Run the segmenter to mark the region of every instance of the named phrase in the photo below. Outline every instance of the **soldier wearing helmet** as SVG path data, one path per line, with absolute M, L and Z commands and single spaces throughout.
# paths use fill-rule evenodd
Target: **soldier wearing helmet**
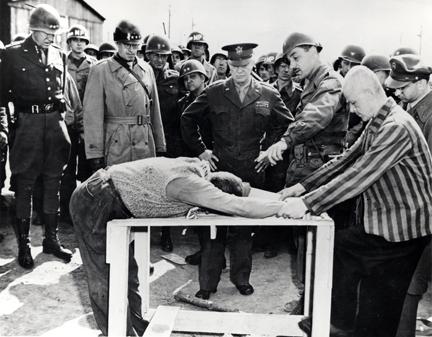
M 85 154 L 84 145 L 81 139 L 82 135 L 82 129 L 75 124 L 68 125 L 68 132 L 71 143 L 71 149 L 67 166 L 62 176 L 60 192 L 60 217 L 62 221 L 71 224 L 69 209 L 69 204 L 72 193 L 76 186 L 77 179 L 81 181 L 85 180 L 91 175 L 91 171 L 86 159 Z M 90 42 L 88 31 L 84 26 L 78 24 L 70 27 L 66 35 L 66 40 L 70 51 L 67 57 L 67 69 L 76 84 L 81 102 L 83 102 L 85 89 L 90 68 L 97 60 L 84 52 L 85 48 Z
M 202 63 L 206 71 L 208 79 L 208 83 L 215 82 L 216 70 L 206 59 L 206 49 L 208 52 L 208 44 L 205 40 L 203 34 L 197 32 L 193 32 L 189 35 L 186 47 L 190 50 L 190 54 L 189 59 L 196 59 Z
M 399 47 L 393 52 L 391 56 L 396 56 L 408 54 L 413 55 L 418 55 L 418 53 L 413 48 L 409 47 Z
M 285 106 L 277 91 L 269 85 L 259 82 L 252 77 L 252 69 L 255 63 L 253 59 L 253 49 L 258 45 L 251 43 L 239 43 L 221 48 L 228 52 L 229 65 L 231 70 L 231 75 L 228 79 L 215 82 L 204 89 L 194 102 L 189 105 L 181 116 L 182 137 L 194 155 L 209 162 L 212 170 L 225 170 L 237 175 L 255 187 L 262 187 L 264 183 L 264 173 L 255 171 L 255 159 L 263 146 L 264 148 L 280 137 L 292 119 L 292 115 Z M 216 240 L 210 240 L 208 233 L 202 237 L 207 238 L 203 244 L 200 267 L 200 289 L 195 296 L 208 299 L 211 293 L 216 290 L 224 263 L 225 239 L 227 232 L 226 228 L 218 228 Z M 251 295 L 254 291 L 253 287 L 249 282 L 252 264 L 251 255 L 251 228 L 241 228 L 229 227 L 233 235 L 231 251 L 230 279 L 242 295 Z M 202 138 L 199 123 L 205 119 L 209 120 L 213 142 L 213 150 L 208 149 Z
M 277 76 L 276 72 L 275 71 L 274 63 L 277 56 L 278 55 L 277 52 L 271 52 L 267 54 L 264 61 L 264 65 L 266 66 L 269 73 L 270 78 L 269 83 L 273 83 L 276 80 Z
M 179 73 L 175 70 L 169 68 L 168 59 L 171 54 L 171 46 L 169 40 L 163 36 L 155 35 L 151 35 L 147 41 L 146 50 L 146 54 L 150 65 L 154 71 L 159 97 L 160 107 L 167 149 L 166 156 L 173 158 L 180 156 L 178 152 L 178 140 L 177 136 L 179 131 L 178 129 L 179 119 L 177 112 L 177 102 L 181 96 L 180 95 L 178 84 Z M 173 248 L 169 227 L 162 227 L 161 232 L 161 239 L 160 244 L 162 251 L 171 252 Z
M 84 49 L 84 52 L 89 56 L 94 57 L 92 58 L 98 59 L 98 51 L 99 51 L 96 45 L 91 43 L 88 43 Z
M 117 53 L 112 57 L 100 61 L 91 67 L 84 97 L 84 140 L 86 156 L 93 171 L 109 166 L 155 156 L 166 151 L 157 87 L 152 67 L 142 60 L 136 57 L 136 52 L 141 46 L 142 37 L 138 27 L 129 21 L 123 20 L 117 25 L 113 37 L 118 49 Z M 87 239 L 82 237 L 82 233 L 87 229 L 80 228 L 75 224 L 75 231 L 78 238 L 83 264 L 88 276 L 89 294 L 96 321 L 104 336 L 108 334 L 108 291 L 106 287 L 100 287 L 101 281 L 108 282 L 108 267 L 105 263 L 105 239 L 98 243 L 99 250 L 95 251 L 88 248 Z M 131 277 L 129 284 L 129 304 L 131 316 L 127 323 L 127 335 L 143 334 L 146 325 L 141 316 L 141 299 L 138 294 L 138 283 L 136 277 Z M 131 275 L 136 275 L 135 264 L 129 264 Z M 86 215 L 71 213 L 72 217 L 83 217 Z
M 70 148 L 70 142 L 65 123 L 73 123 L 76 117 L 74 113 L 81 109 L 75 84 L 66 71 L 65 56 L 59 48 L 53 45 L 54 38 L 60 29 L 60 16 L 56 9 L 49 5 L 41 4 L 32 9 L 29 21 L 31 33 L 26 39 L 9 45 L 2 54 L 2 64 L 0 76 L 0 109 L 7 111 L 9 118 L 9 131 L 13 130 L 14 135 L 10 155 L 10 167 L 15 186 L 16 206 L 16 218 L 15 225 L 18 242 L 18 263 L 25 268 L 32 268 L 34 263 L 31 253 L 29 235 L 32 199 L 32 194 L 36 180 L 41 177 L 43 185 L 43 217 L 45 228 L 45 238 L 43 242 L 43 252 L 55 255 L 66 262 L 70 261 L 72 255 L 70 251 L 62 247 L 57 236 L 58 221 L 57 217 L 59 185 L 63 169 L 67 162 Z M 12 101 L 14 114 L 12 116 L 7 103 Z M 74 100 L 74 92 L 78 101 Z
M 385 81 L 389 75 L 391 69 L 389 61 L 389 58 L 383 55 L 374 54 L 370 54 L 366 56 L 365 56 L 360 64 L 365 66 L 374 72 L 378 78 L 379 82 L 384 86 Z
M 104 43 L 103 43 L 99 46 L 98 55 L 98 59 L 101 60 L 114 56 L 117 51 L 117 48 L 111 44 L 106 42 Z
M 391 72 L 385 84 L 388 87 L 395 89 L 395 93 L 406 107 L 406 111 L 413 117 L 419 126 L 428 144 L 429 150 L 432 150 L 432 92 L 428 82 L 432 71 L 432 67 L 426 64 L 418 55 L 403 53 L 390 58 Z M 399 325 L 397 337 L 416 336 L 415 326 L 418 304 L 422 297 L 427 291 L 430 283 L 432 272 L 432 261 L 431 242 L 426 247 L 419 261 L 406 295 Z
M 300 85 L 292 80 L 289 58 L 285 55 L 281 53 L 276 56 L 274 63 L 274 68 L 277 78 L 271 85 L 279 92 L 284 103 L 288 109 L 294 113 L 296 112 L 297 105 L 299 104 L 302 91 Z M 275 165 L 267 168 L 265 172 L 266 178 L 266 190 L 274 192 L 279 192 L 285 186 L 286 174 L 290 159 L 289 152 L 283 153 L 283 160 L 279 162 Z M 264 258 L 272 258 L 277 256 L 282 237 L 284 237 L 285 229 L 279 226 L 262 226 L 260 233 L 263 239 L 261 239 L 264 250 Z
M 311 37 L 302 33 L 295 32 L 289 35 L 284 41 L 282 49 L 289 61 L 293 74 L 293 78 L 298 82 L 304 82 L 303 90 L 295 114 L 295 121 L 289 126 L 280 140 L 257 158 L 258 164 L 256 169 L 261 170 L 265 168 L 268 160 L 273 165 L 282 160 L 284 152 L 289 151 L 291 156 L 290 164 L 287 170 L 285 186 L 289 187 L 296 184 L 332 158 L 339 155 L 344 151 L 349 112 L 346 108 L 346 104 L 342 94 L 342 77 L 331 68 L 321 62 L 319 54 L 323 47 Z M 296 236 L 298 245 L 297 274 L 304 275 L 304 245 L 305 235 L 304 231 L 299 230 Z M 330 210 L 329 214 L 334 217 L 337 225 L 348 220 L 352 213 L 339 208 Z
M 341 61 L 340 75 L 345 76 L 346 74 L 353 66 L 360 65 L 362 61 L 365 56 L 365 52 L 363 48 L 359 46 L 355 45 L 348 45 L 343 49 L 341 55 L 340 54 L 339 58 Z
M 226 54 L 224 53 L 217 53 L 213 54 L 210 60 L 210 64 L 213 65 L 216 69 L 216 73 L 215 80 L 225 79 L 229 76 L 229 72 L 228 59 Z
M 255 64 L 256 71 L 261 80 L 266 83 L 270 83 L 270 73 L 267 66 L 264 63 L 267 57 L 266 55 L 261 55 L 257 60 L 257 61 Z
M 171 50 L 171 60 L 172 68 L 175 69 L 176 65 L 180 63 L 184 58 L 183 51 L 178 46 L 174 46 Z

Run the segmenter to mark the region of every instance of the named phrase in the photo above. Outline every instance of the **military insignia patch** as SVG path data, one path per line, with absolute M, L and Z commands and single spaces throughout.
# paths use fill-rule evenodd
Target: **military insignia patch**
M 235 49 L 236 52 L 239 56 L 243 51 L 243 47 L 241 46 L 237 46 Z

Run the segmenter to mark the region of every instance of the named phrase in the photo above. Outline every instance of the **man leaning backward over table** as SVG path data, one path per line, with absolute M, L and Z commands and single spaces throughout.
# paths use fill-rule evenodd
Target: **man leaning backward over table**
M 275 215 L 282 216 L 288 214 L 285 202 L 281 201 L 236 196 L 247 196 L 251 188 L 239 178 L 228 172 L 210 173 L 209 164 L 196 158 L 181 157 L 174 159 L 159 157 L 145 159 L 114 165 L 105 169 L 100 169 L 74 191 L 71 199 L 70 210 L 84 268 L 87 274 L 91 304 L 96 322 L 104 335 L 108 334 L 108 291 L 109 267 L 106 263 L 106 223 L 112 219 L 182 216 L 195 206 L 205 207 L 223 213 L 252 218 L 262 218 Z M 138 291 L 137 265 L 132 251 L 129 253 L 129 279 L 127 329 L 127 336 L 142 335 L 148 323 L 143 320 L 141 313 L 141 298 Z

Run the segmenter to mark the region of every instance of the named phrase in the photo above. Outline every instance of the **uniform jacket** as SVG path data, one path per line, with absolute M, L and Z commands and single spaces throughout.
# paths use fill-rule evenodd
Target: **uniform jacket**
M 432 151 L 432 90 L 420 101 L 412 108 L 408 111 L 413 117 L 419 125 L 424 135 L 429 147 L 430 151 Z
M 72 58 L 70 53 L 67 58 L 67 68 L 69 73 L 72 77 L 77 87 L 81 101 L 83 99 L 86 85 L 89 72 L 91 66 L 97 62 L 97 60 L 90 56 L 86 55 L 83 60 L 81 64 L 77 67 Z
M 64 61 L 66 55 L 57 47 L 52 45 L 47 48 L 46 65 L 41 60 L 41 51 L 30 36 L 25 40 L 9 45 L 2 54 L 2 65 L 0 77 L 0 107 L 14 114 L 13 138 L 10 156 L 10 164 L 12 173 L 36 176 L 42 172 L 51 176 L 60 175 L 68 157 L 70 144 L 64 121 L 64 111 L 68 114 L 79 110 L 74 104 L 80 105 L 76 87 L 72 79 L 68 78 Z M 54 112 L 36 114 L 28 113 L 34 105 L 54 104 Z M 7 102 L 13 102 L 13 110 L 9 111 Z M 77 100 L 70 97 L 70 92 L 75 92 Z M 64 106 L 64 102 L 71 104 L 69 108 Z
M 173 148 L 176 146 L 175 142 L 179 140 L 176 136 L 180 133 L 179 126 L 179 121 L 180 117 L 177 110 L 177 102 L 180 97 L 179 82 L 178 84 L 179 73 L 175 70 L 169 69 L 167 64 L 166 66 L 162 71 L 156 72 L 155 70 L 157 88 L 159 97 L 160 107 L 167 149 L 167 155 L 171 157 L 175 152 Z
M 195 155 L 201 154 L 206 148 L 198 129 L 198 124 L 208 118 L 211 126 L 213 141 L 213 152 L 221 161 L 236 162 L 245 160 L 249 162 L 257 157 L 261 149 L 266 148 L 279 138 L 293 119 L 292 115 L 286 107 L 277 91 L 269 85 L 263 84 L 253 79 L 243 102 L 239 98 L 232 78 L 219 81 L 206 88 L 203 92 L 182 114 L 181 125 L 183 138 Z
M 98 158 L 105 158 L 106 165 L 110 165 L 155 156 L 157 152 L 166 152 L 165 142 L 156 83 L 153 71 L 149 65 L 140 59 L 133 65 L 133 71 L 138 74 L 146 86 L 151 97 L 149 97 L 137 79 L 117 61 L 113 57 L 101 61 L 91 67 L 84 97 L 84 131 L 85 147 L 87 159 Z
M 302 90 L 299 84 L 295 83 L 292 80 L 291 85 L 287 85 L 281 89 L 279 88 L 278 81 L 276 81 L 272 83 L 272 85 L 280 94 L 284 103 L 293 115 L 297 112 L 297 107 L 299 103 L 301 96 Z
M 364 206 L 363 223 L 366 233 L 382 236 L 388 241 L 397 242 L 416 238 L 432 234 L 432 221 L 430 204 L 432 204 L 432 163 L 427 144 L 420 128 L 411 116 L 399 107 L 392 98 L 388 98 L 386 103 L 368 123 L 365 130 L 351 148 L 344 152 L 342 156 L 329 162 L 314 172 L 300 183 L 310 192 L 302 198 L 309 209 L 316 213 L 320 213 L 343 201 L 361 194 Z
M 2 64 L 0 82 L 0 106 L 7 108 L 8 102 L 14 103 L 15 112 L 19 112 L 20 107 L 28 107 L 35 104 L 48 104 L 52 103 L 57 104 L 70 92 L 76 90 L 75 84 L 67 79 L 67 74 L 63 75 L 65 70 L 64 61 L 64 53 L 57 47 L 52 45 L 48 48 L 46 65 L 42 63 L 37 46 L 30 35 L 27 39 L 11 44 L 7 48 L 2 54 Z M 74 99 L 67 98 L 74 103 Z M 66 87 L 63 93 L 63 85 Z
M 306 81 L 295 116 L 295 122 L 291 124 L 283 136 L 289 148 L 299 144 L 305 144 L 309 151 L 315 152 L 322 151 L 328 154 L 340 153 L 343 149 L 345 141 L 345 137 L 348 125 L 348 113 L 344 99 L 341 92 L 342 86 L 342 77 L 325 65 L 321 64 Z

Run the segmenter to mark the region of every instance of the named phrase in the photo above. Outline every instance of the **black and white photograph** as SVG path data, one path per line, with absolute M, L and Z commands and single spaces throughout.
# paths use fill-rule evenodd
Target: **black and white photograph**
M 180 337 L 432 337 L 432 6 L 431 0 L 267 0 L 0 0 L 0 336 L 85 337 L 113 336 Z

